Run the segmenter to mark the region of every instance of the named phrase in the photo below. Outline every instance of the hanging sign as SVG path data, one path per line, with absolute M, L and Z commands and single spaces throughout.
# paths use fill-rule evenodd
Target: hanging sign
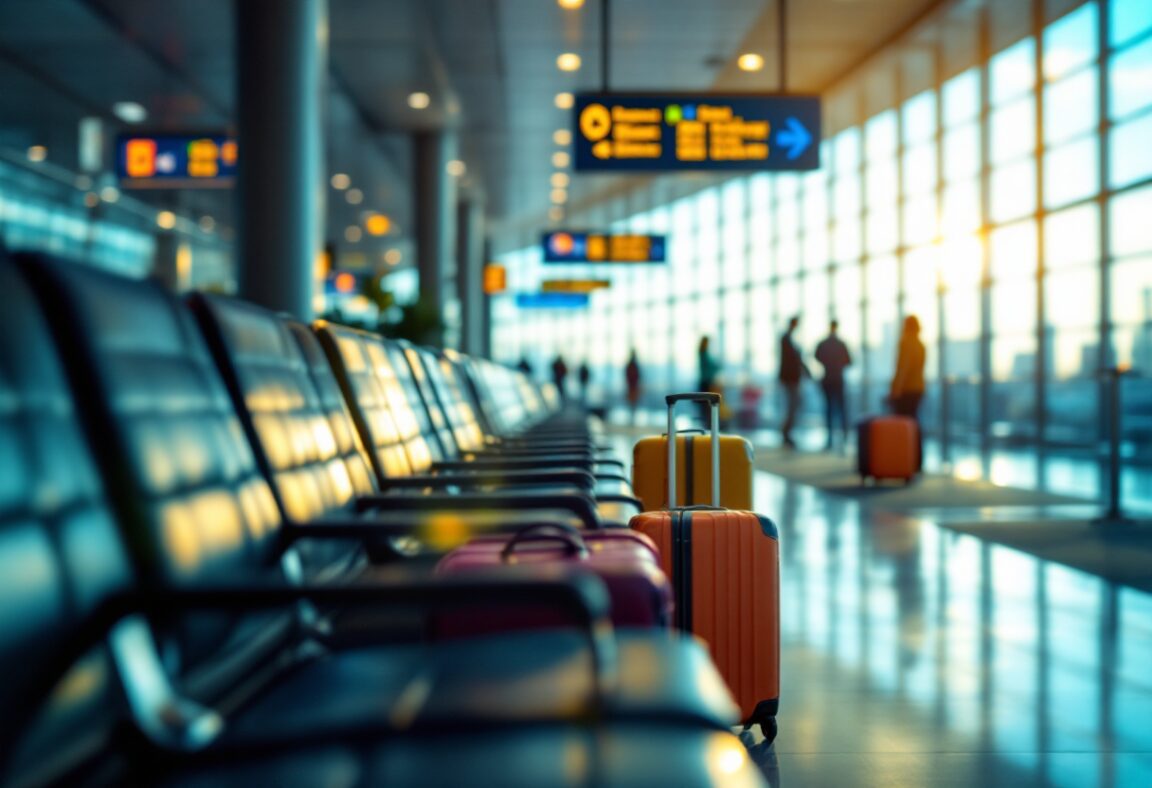
M 573 110 L 574 166 L 575 171 L 635 171 L 666 172 L 712 170 L 809 170 L 819 168 L 819 147 L 821 131 L 821 104 L 818 96 L 768 95 L 682 95 L 581 94 L 576 97 Z

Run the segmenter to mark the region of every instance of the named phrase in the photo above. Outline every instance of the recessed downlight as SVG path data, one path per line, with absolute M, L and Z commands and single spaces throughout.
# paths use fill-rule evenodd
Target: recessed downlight
M 554 102 L 556 107 L 560 109 L 571 109 L 574 104 L 574 97 L 572 93 L 568 92 L 563 92 L 556 94 Z
M 425 109 L 429 106 L 431 100 L 428 93 L 420 91 L 416 91 L 409 94 L 407 102 L 411 108 L 420 110 Z
M 764 65 L 764 60 L 762 56 L 756 53 L 744 53 L 738 57 L 737 64 L 740 69 L 747 72 L 753 72 L 760 71 Z
M 551 177 L 550 182 L 553 188 L 567 188 L 570 181 L 569 174 L 562 172 L 556 172 Z
M 126 123 L 140 123 L 146 120 L 148 116 L 147 111 L 144 106 L 136 102 L 130 101 L 115 102 L 112 106 L 112 111 L 115 116 Z
M 330 179 L 330 185 L 337 190 L 344 190 L 350 187 L 350 176 L 345 173 L 334 173 Z
M 570 162 L 570 158 L 568 153 L 563 151 L 556 151 L 552 157 L 552 165 L 558 169 L 562 169 L 568 167 Z
M 557 66 L 561 71 L 572 72 L 579 70 L 581 66 L 581 59 L 579 55 L 570 52 L 564 53 L 558 56 L 556 62 Z
M 350 188 L 345 193 L 345 198 L 348 203 L 354 205 L 360 204 L 363 200 L 363 192 L 357 188 Z
M 567 129 L 557 129 L 553 135 L 553 140 L 556 145 L 561 146 L 568 146 L 571 142 L 571 131 Z
M 164 210 L 158 213 L 156 217 L 156 224 L 161 228 L 167 230 L 173 229 L 176 225 L 176 215 L 171 211 Z

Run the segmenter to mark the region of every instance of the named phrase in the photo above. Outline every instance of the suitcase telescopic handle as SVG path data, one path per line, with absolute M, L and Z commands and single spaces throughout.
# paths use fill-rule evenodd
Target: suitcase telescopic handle
M 668 510 L 676 508 L 676 452 L 675 407 L 677 402 L 690 401 L 709 404 L 710 408 L 711 436 L 711 445 L 712 507 L 720 508 L 720 496 L 719 469 L 720 463 L 719 434 L 719 407 L 722 395 L 714 392 L 688 392 L 668 395 L 665 397 L 668 408 Z
M 501 551 L 501 561 L 505 563 L 511 562 L 517 546 L 530 539 L 548 539 L 560 542 L 565 545 L 567 554 L 571 556 L 586 557 L 588 553 L 587 546 L 578 530 L 572 527 L 561 524 L 547 523 L 540 523 L 525 527 L 517 532 L 507 543 Z

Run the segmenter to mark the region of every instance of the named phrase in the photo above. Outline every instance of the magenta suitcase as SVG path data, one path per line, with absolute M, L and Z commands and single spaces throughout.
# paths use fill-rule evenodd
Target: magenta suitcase
M 440 576 L 460 575 L 472 572 L 491 572 L 502 566 L 529 566 L 537 564 L 552 568 L 558 565 L 594 572 L 605 582 L 611 601 L 613 624 L 618 627 L 668 627 L 672 617 L 672 589 L 659 565 L 656 550 L 650 539 L 624 530 L 581 531 L 570 527 L 546 524 L 527 528 L 510 537 L 491 536 L 474 540 L 446 555 L 436 566 L 435 573 Z M 567 626 L 571 623 L 561 614 L 527 601 L 523 607 L 466 608 L 458 612 L 438 614 L 430 624 L 433 637 L 463 637 L 508 630 Z

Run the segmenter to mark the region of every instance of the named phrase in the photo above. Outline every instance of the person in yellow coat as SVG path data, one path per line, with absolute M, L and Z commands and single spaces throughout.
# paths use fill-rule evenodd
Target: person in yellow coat
M 925 390 L 924 370 L 926 357 L 925 346 L 919 337 L 920 324 L 916 316 L 910 315 L 905 318 L 900 342 L 896 368 L 890 387 L 889 399 L 895 414 L 917 418 L 918 409 Z

